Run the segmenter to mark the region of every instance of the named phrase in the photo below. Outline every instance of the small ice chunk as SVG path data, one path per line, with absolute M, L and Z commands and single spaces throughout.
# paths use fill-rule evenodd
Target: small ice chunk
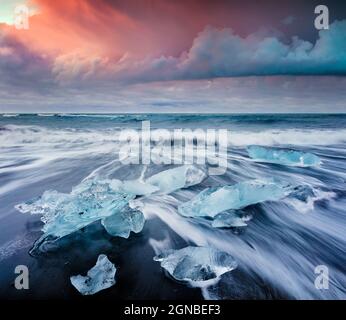
M 231 210 L 231 211 L 219 213 L 220 214 L 216 215 L 212 223 L 212 227 L 217 228 L 222 228 L 239 227 L 243 227 L 247 226 L 247 225 L 242 218 L 238 216 L 234 210 Z
M 201 169 L 195 166 L 191 165 L 185 165 L 160 172 L 152 176 L 146 180 L 146 183 L 158 187 L 160 191 L 158 192 L 167 194 L 175 191 L 182 188 L 186 188 L 201 183 L 208 175 Z
M 154 257 L 154 260 L 160 262 L 162 267 L 176 280 L 189 282 L 193 286 L 202 287 L 215 282 L 223 274 L 236 268 L 237 264 L 233 257 L 227 253 L 208 247 L 197 247 L 189 246 L 179 250 L 168 250 Z
M 51 236 L 58 238 L 63 237 L 83 228 L 92 223 L 106 217 L 113 215 L 125 208 L 130 200 L 135 198 L 135 195 L 125 193 L 116 189 L 112 185 L 110 180 L 99 181 L 93 180 L 87 180 L 73 188 L 71 194 L 66 194 L 55 191 L 46 191 L 40 198 L 15 206 L 20 212 L 30 212 L 34 214 L 42 214 L 41 220 L 45 223 L 42 229 L 44 233 L 44 238 Z
M 91 269 L 87 272 L 87 276 L 78 275 L 76 276 L 71 276 L 70 280 L 73 286 L 83 295 L 92 295 L 100 291 L 112 287 L 116 283 L 115 278 L 116 269 L 114 265 L 108 259 L 106 255 L 102 254 L 98 257 L 96 265 Z
M 101 222 L 105 229 L 110 235 L 115 236 L 126 238 L 130 236 L 131 231 L 137 233 L 141 232 L 144 226 L 145 220 L 143 213 L 139 211 L 131 209 L 130 207 L 126 207 L 126 208 L 116 213 L 111 216 L 104 218 Z
M 204 190 L 191 200 L 178 206 L 178 211 L 181 215 L 189 217 L 215 217 L 217 214 L 230 209 L 236 210 L 251 205 L 266 201 L 276 201 L 282 199 L 290 193 L 290 187 L 273 181 L 251 180 L 238 183 L 234 185 L 214 188 L 209 188 Z
M 250 158 L 254 159 L 255 161 L 273 163 L 291 166 L 300 166 L 302 167 L 317 166 L 321 164 L 321 161 L 319 157 L 311 153 L 302 152 L 294 150 L 281 148 L 266 147 L 254 145 L 246 147 Z

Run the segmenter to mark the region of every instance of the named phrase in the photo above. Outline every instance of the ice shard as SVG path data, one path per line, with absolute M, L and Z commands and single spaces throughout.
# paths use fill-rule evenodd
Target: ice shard
M 175 280 L 187 282 L 194 286 L 204 286 L 218 279 L 223 274 L 236 268 L 237 264 L 233 257 L 229 254 L 209 247 L 197 247 L 189 246 L 179 250 L 168 250 L 154 257 L 154 260 L 160 262 L 162 266 Z
M 266 147 L 254 145 L 246 147 L 250 158 L 254 159 L 255 161 L 273 163 L 291 166 L 300 166 L 302 167 L 317 166 L 321 164 L 321 161 L 319 157 L 311 153 L 302 152 L 294 150 L 288 149 L 270 147 Z
M 135 197 L 135 195 L 125 193 L 120 191 L 112 185 L 110 180 L 101 181 L 87 180 L 72 189 L 71 194 L 60 193 L 56 191 L 46 191 L 40 198 L 15 206 L 19 211 L 42 215 L 41 220 L 45 223 L 42 229 L 44 233 L 44 237 L 52 236 L 56 238 L 60 238 L 72 233 L 96 221 L 107 217 L 113 215 L 126 207 L 129 201 Z
M 100 291 L 108 288 L 112 286 L 116 283 L 115 278 L 116 269 L 114 265 L 109 261 L 106 255 L 100 254 L 98 258 L 96 265 L 88 271 L 86 276 L 79 275 L 70 277 L 70 280 L 73 286 L 83 295 L 92 295 Z
M 185 165 L 178 167 L 162 171 L 152 176 L 146 180 L 146 183 L 158 188 L 160 193 L 168 194 L 182 188 L 186 188 L 201 183 L 208 175 L 201 169 L 193 165 Z
M 266 181 L 258 180 L 251 180 L 238 183 L 234 185 L 214 188 L 205 189 L 191 200 L 178 206 L 178 211 L 181 215 L 189 217 L 214 217 L 220 213 L 231 209 L 236 210 L 251 205 L 266 201 L 276 201 L 282 199 L 290 193 L 291 187 L 282 184 L 273 180 Z
M 233 210 L 229 210 L 231 211 L 228 211 L 217 214 L 212 222 L 212 227 L 217 228 L 226 228 L 235 227 L 235 228 L 248 226 L 247 225 L 241 217 L 237 215 L 237 213 Z
M 143 213 L 139 211 L 131 209 L 130 207 L 127 207 L 120 211 L 119 211 L 111 216 L 104 218 L 101 222 L 105 229 L 110 235 L 115 236 L 126 238 L 130 236 L 131 231 L 135 233 L 141 232 L 144 226 L 145 220 Z

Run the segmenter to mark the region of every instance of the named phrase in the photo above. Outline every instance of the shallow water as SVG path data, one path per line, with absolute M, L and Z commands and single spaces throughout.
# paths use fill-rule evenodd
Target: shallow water
M 105 253 L 117 268 L 116 286 L 96 294 L 102 298 L 137 299 L 211 298 L 228 299 L 247 298 L 346 299 L 346 235 L 346 115 L 148 115 L 114 115 L 20 115 L 0 118 L 0 298 L 20 299 L 55 298 L 79 298 L 78 294 L 69 281 L 71 275 L 84 274 L 94 265 L 99 254 Z M 231 130 L 227 157 L 229 170 L 222 176 L 211 176 L 200 184 L 168 195 L 153 196 L 141 201 L 142 210 L 147 219 L 143 231 L 126 239 L 109 236 L 98 222 L 62 239 L 49 252 L 33 257 L 27 253 L 41 234 L 40 216 L 20 213 L 13 206 L 39 196 L 46 190 L 55 190 L 68 193 L 86 177 L 100 178 L 135 179 L 143 173 L 143 165 L 122 165 L 118 159 L 119 146 L 118 135 L 121 128 L 141 129 L 141 120 L 151 120 L 151 128 L 210 128 Z M 207 187 L 229 185 L 249 179 L 260 179 L 273 177 L 294 185 L 309 185 L 316 194 L 306 202 L 291 198 L 254 205 L 244 209 L 249 225 L 241 230 L 213 229 L 206 220 L 181 217 L 176 208 Z M 220 282 L 202 293 L 198 288 L 190 288 L 167 277 L 153 258 L 156 252 L 170 248 L 179 249 L 188 245 L 212 246 L 229 253 L 237 260 L 238 268 L 222 276 Z M 312 153 L 322 158 L 321 166 L 304 168 L 254 162 L 247 156 L 246 147 L 253 144 L 291 148 Z M 30 273 L 30 291 L 14 289 L 14 267 L 20 264 L 28 265 Z M 326 265 L 329 269 L 329 290 L 319 290 L 313 285 L 316 277 L 314 270 L 317 265 Z M 149 165 L 144 174 L 150 176 L 171 166 Z

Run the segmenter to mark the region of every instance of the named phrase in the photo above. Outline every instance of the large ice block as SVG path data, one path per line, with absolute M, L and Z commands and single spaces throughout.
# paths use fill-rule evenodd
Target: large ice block
M 72 189 L 71 193 L 62 193 L 55 191 L 47 191 L 39 198 L 17 205 L 16 207 L 19 211 L 42 215 L 41 219 L 44 224 L 42 230 L 44 234 L 35 244 L 32 252 L 41 247 L 41 245 L 49 240 L 55 240 L 61 238 L 81 229 L 96 221 L 100 220 L 108 233 L 114 236 L 118 236 L 128 238 L 131 231 L 136 233 L 142 230 L 145 218 L 141 212 L 130 209 L 128 205 L 129 201 L 139 196 L 148 196 L 154 193 L 169 193 L 181 188 L 188 187 L 202 181 L 206 176 L 204 171 L 192 165 L 187 165 L 176 168 L 163 171 L 151 177 L 147 181 L 137 180 L 131 180 L 123 181 L 115 179 L 107 179 L 103 180 L 89 179 L 83 181 L 78 185 Z
M 193 165 L 183 165 L 175 168 L 162 171 L 152 176 L 146 180 L 146 183 L 159 188 L 159 192 L 167 194 L 175 191 L 182 188 L 186 188 L 201 183 L 208 175 L 201 169 Z
M 100 291 L 108 288 L 112 286 L 116 283 L 115 278 L 116 269 L 114 265 L 109 261 L 106 255 L 102 254 L 98 258 L 96 265 L 91 269 L 87 272 L 87 276 L 78 275 L 76 276 L 71 276 L 70 280 L 73 286 L 83 295 L 92 295 Z
M 189 217 L 195 217 L 199 216 L 204 217 L 214 217 L 221 212 L 232 209 L 235 210 L 251 205 L 270 200 L 273 201 L 279 200 L 289 194 L 291 187 L 284 185 L 273 180 L 266 181 L 258 180 L 251 180 L 238 183 L 234 185 L 214 188 L 209 188 L 204 190 L 191 200 L 178 206 L 178 211 L 181 215 Z
M 110 180 L 101 181 L 87 180 L 72 189 L 71 194 L 60 193 L 56 191 L 45 191 L 42 196 L 35 200 L 24 203 L 15 207 L 22 212 L 29 212 L 35 214 L 42 214 L 41 220 L 45 223 L 42 229 L 45 237 L 50 236 L 60 238 L 72 233 L 96 221 L 114 214 L 120 211 L 126 207 L 129 201 L 135 197 L 135 195 L 121 192 L 112 185 Z
M 143 214 L 137 211 L 130 210 L 127 203 L 138 195 L 149 195 L 156 192 L 169 193 L 178 189 L 196 184 L 202 181 L 206 176 L 204 171 L 192 165 L 187 165 L 163 171 L 151 177 L 144 182 L 137 180 L 133 180 L 123 181 L 115 179 L 109 180 L 101 180 L 89 179 L 84 181 L 72 189 L 71 194 L 61 193 L 54 191 L 45 191 L 41 197 L 16 206 L 19 211 L 42 215 L 41 220 L 45 223 L 42 229 L 44 236 L 40 241 L 49 236 L 56 238 L 60 238 L 70 234 L 98 220 L 102 219 L 102 223 L 108 232 L 113 235 L 128 237 L 131 231 L 138 232 L 143 229 L 144 219 Z
M 168 250 L 154 257 L 154 260 L 160 262 L 162 267 L 175 279 L 179 281 L 185 281 L 195 286 L 201 286 L 210 280 L 218 279 L 221 275 L 236 268 L 237 264 L 233 257 L 229 254 L 210 247 L 197 247 L 189 246 L 179 250 Z
M 300 167 L 316 166 L 320 165 L 321 161 L 319 157 L 311 153 L 302 152 L 294 150 L 281 148 L 267 147 L 254 145 L 246 147 L 250 158 L 254 159 L 255 161 L 273 163 L 291 166 L 302 166 Z

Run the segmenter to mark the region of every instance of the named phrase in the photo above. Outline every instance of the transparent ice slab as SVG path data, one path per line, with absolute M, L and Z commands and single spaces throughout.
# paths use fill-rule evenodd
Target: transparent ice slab
M 321 161 L 319 157 L 311 153 L 297 151 L 295 150 L 279 148 L 267 147 L 254 145 L 246 147 L 250 158 L 254 159 L 255 161 L 273 163 L 291 166 L 300 166 L 302 167 L 317 166 L 321 164 Z
M 237 264 L 233 257 L 228 253 L 219 251 L 213 248 L 207 247 L 197 247 L 189 246 L 179 250 L 168 250 L 154 257 L 154 260 L 160 262 L 162 268 L 164 268 L 175 280 L 187 282 L 194 286 L 198 286 L 202 287 L 215 281 L 223 274 L 236 268 Z
M 232 185 L 214 188 L 205 189 L 191 200 L 178 206 L 178 211 L 181 215 L 189 217 L 214 217 L 220 213 L 231 209 L 236 210 L 251 205 L 270 200 L 274 201 L 282 199 L 290 193 L 291 188 L 288 186 L 273 180 L 249 180 Z

